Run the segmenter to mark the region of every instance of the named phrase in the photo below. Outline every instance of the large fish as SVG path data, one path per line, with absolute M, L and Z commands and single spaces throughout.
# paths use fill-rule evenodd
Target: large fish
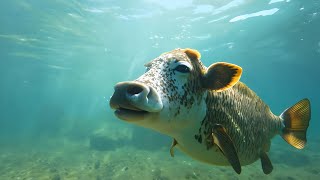
M 170 150 L 171 156 L 174 156 L 174 146 L 193 158 L 206 163 L 225 166 L 230 164 L 236 172 L 240 174 L 241 166 L 251 164 L 260 158 L 264 174 L 269 174 L 273 168 L 272 164 L 267 154 L 270 148 L 271 140 L 275 135 L 279 135 L 291 145 L 301 150 L 306 144 L 306 134 L 311 114 L 309 99 L 304 99 L 287 109 L 279 116 L 273 114 L 265 103 L 251 90 L 243 82 L 238 82 L 243 70 L 237 65 L 221 62 L 213 64 L 207 68 L 200 62 L 200 53 L 192 49 L 177 49 L 163 54 L 145 65 L 147 69 L 145 73 L 136 80 L 118 83 L 115 87 L 115 91 L 110 101 L 110 105 L 115 111 L 115 115 L 122 120 L 155 130 L 173 138 L 173 142 Z

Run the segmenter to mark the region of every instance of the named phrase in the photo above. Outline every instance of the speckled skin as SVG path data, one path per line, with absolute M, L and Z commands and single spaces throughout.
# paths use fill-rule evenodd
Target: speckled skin
M 164 54 L 150 62 L 145 65 L 147 68 L 146 73 L 140 77 L 135 81 L 141 82 L 156 89 L 157 92 L 161 94 L 161 99 L 166 102 L 170 118 L 176 119 L 181 113 L 182 109 L 189 110 L 198 102 L 204 99 L 205 93 L 205 89 L 202 89 L 201 85 L 201 81 L 198 80 L 201 78 L 201 71 L 205 69 L 205 68 L 200 61 L 191 61 L 189 57 L 179 49 L 173 51 L 169 53 Z M 193 69 L 189 74 L 182 74 L 173 70 L 173 66 L 178 62 L 182 62 L 184 61 L 190 63 Z
M 141 126 L 153 129 L 176 139 L 178 143 L 176 147 L 193 158 L 207 163 L 219 165 L 230 165 L 225 157 L 214 143 L 211 135 L 213 125 L 218 123 L 223 125 L 234 143 L 241 165 L 251 164 L 259 158 L 261 152 L 269 151 L 270 139 L 280 131 L 282 125 L 280 118 L 272 114 L 267 105 L 263 103 L 261 99 L 243 83 L 239 82 L 233 87 L 225 91 L 220 92 L 216 92 L 209 89 L 203 88 L 202 79 L 207 69 L 195 55 L 187 55 L 181 48 L 164 54 L 145 65 L 147 69 L 145 73 L 135 81 L 154 88 L 161 98 L 163 105 L 163 109 L 159 112 L 153 113 L 142 120 L 131 122 Z M 177 65 L 181 63 L 187 65 L 191 69 L 190 73 L 181 73 L 174 70 Z

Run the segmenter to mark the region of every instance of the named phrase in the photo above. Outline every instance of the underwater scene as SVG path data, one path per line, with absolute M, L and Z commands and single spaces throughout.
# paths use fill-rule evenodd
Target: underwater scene
M 319 83 L 320 51 L 320 0 L 99 0 L 2 0 L 0 6 L 0 180 L 194 180 L 229 179 L 274 179 L 281 180 L 320 179 L 320 118 Z M 208 140 L 188 132 L 182 132 L 181 129 L 199 129 L 200 123 L 195 126 L 177 122 L 169 133 L 168 124 L 175 119 L 166 120 L 163 126 L 152 124 L 157 118 L 148 118 L 152 125 L 140 123 L 139 117 L 155 114 L 169 106 L 156 89 L 167 89 L 166 82 L 152 88 L 144 85 L 141 80 L 134 83 L 142 87 L 128 89 L 129 93 L 136 95 L 147 88 L 150 107 L 135 106 L 123 100 L 124 96 L 116 94 L 115 85 L 120 82 L 131 82 L 150 70 L 161 73 L 165 69 L 148 62 L 158 57 L 170 57 L 165 53 L 181 47 L 180 54 L 189 60 L 201 59 L 202 64 L 211 68 L 200 73 L 207 72 L 205 83 L 199 78 L 195 82 L 202 85 L 221 78 L 225 85 L 205 88 L 224 92 L 240 80 L 258 95 L 278 119 L 278 126 L 287 130 L 279 131 L 257 148 L 255 143 L 250 147 L 244 142 L 232 141 L 234 136 L 228 132 L 235 128 L 235 132 L 251 133 L 248 139 L 265 137 L 268 132 L 261 123 L 272 121 L 265 117 L 247 124 L 250 128 L 236 127 L 226 128 L 216 124 L 211 126 Z M 289 115 L 298 108 L 287 109 L 306 97 L 311 103 L 311 122 L 309 109 L 302 111 L 308 116 L 304 123 L 283 121 L 279 119 L 281 112 L 288 112 L 287 119 L 294 119 L 296 115 Z M 237 158 L 228 147 L 244 147 L 243 153 L 260 152 L 265 154 L 242 166 L 238 174 Z M 189 63 L 176 60 L 180 64 L 172 72 L 182 78 L 196 68 Z M 204 115 L 206 106 L 197 106 L 198 110 L 182 111 L 188 113 L 185 117 Z M 255 114 L 254 108 L 246 107 L 235 114 Z M 220 158 L 224 164 L 200 162 L 197 157 L 214 161 Z M 218 62 L 227 62 L 238 66 L 222 64 L 220 69 L 210 65 Z M 155 75 L 144 82 L 163 80 L 163 76 Z M 208 141 L 207 148 L 199 151 L 201 142 Z M 111 102 L 111 98 L 118 95 L 117 103 Z M 224 73 L 232 67 L 238 72 Z M 240 164 L 245 161 L 239 150 Z M 233 97 L 229 99 L 236 103 L 241 103 Z M 296 132 L 301 140 L 294 139 Z M 133 121 L 129 115 L 138 117 Z M 228 109 L 222 103 L 219 107 Z M 213 146 L 216 151 L 209 153 Z M 174 101 L 183 98 L 170 98 Z M 187 99 L 185 104 L 192 103 Z

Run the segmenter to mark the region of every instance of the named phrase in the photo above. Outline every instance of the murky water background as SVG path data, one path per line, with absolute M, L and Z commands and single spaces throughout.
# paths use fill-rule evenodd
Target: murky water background
M 254 178 L 314 178 L 320 176 L 319 161 L 319 100 L 320 87 L 318 77 L 320 61 L 320 0 L 284 0 L 259 1 L 249 0 L 226 0 L 212 1 L 200 0 L 168 1 L 145 0 L 131 1 L 96 0 L 62 1 L 13 0 L 0 2 L 0 144 L 1 150 L 0 165 L 1 179 L 121 179 L 130 178 L 159 179 Z M 270 156 L 274 164 L 275 172 L 269 176 L 263 176 L 259 163 L 243 171 L 245 175 L 237 176 L 228 168 L 206 165 L 197 162 L 179 153 L 176 159 L 170 159 L 168 151 L 172 140 L 164 136 L 117 120 L 108 105 L 114 84 L 121 81 L 134 79 L 144 72 L 143 64 L 163 53 L 179 47 L 188 47 L 200 50 L 205 66 L 217 61 L 227 61 L 242 66 L 244 71 L 241 79 L 267 103 L 275 114 L 279 114 L 286 108 L 305 97 L 311 99 L 312 117 L 308 133 L 309 143 L 305 150 L 299 151 L 290 147 L 280 138 L 274 138 Z M 173 169 L 182 169 L 178 175 Z

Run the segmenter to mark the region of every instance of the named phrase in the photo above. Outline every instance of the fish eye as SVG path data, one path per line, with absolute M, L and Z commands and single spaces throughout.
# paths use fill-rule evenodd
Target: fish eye
M 174 70 L 182 73 L 189 73 L 190 72 L 190 68 L 188 66 L 184 65 L 180 64 L 182 65 L 178 65 L 175 69 L 174 67 Z

